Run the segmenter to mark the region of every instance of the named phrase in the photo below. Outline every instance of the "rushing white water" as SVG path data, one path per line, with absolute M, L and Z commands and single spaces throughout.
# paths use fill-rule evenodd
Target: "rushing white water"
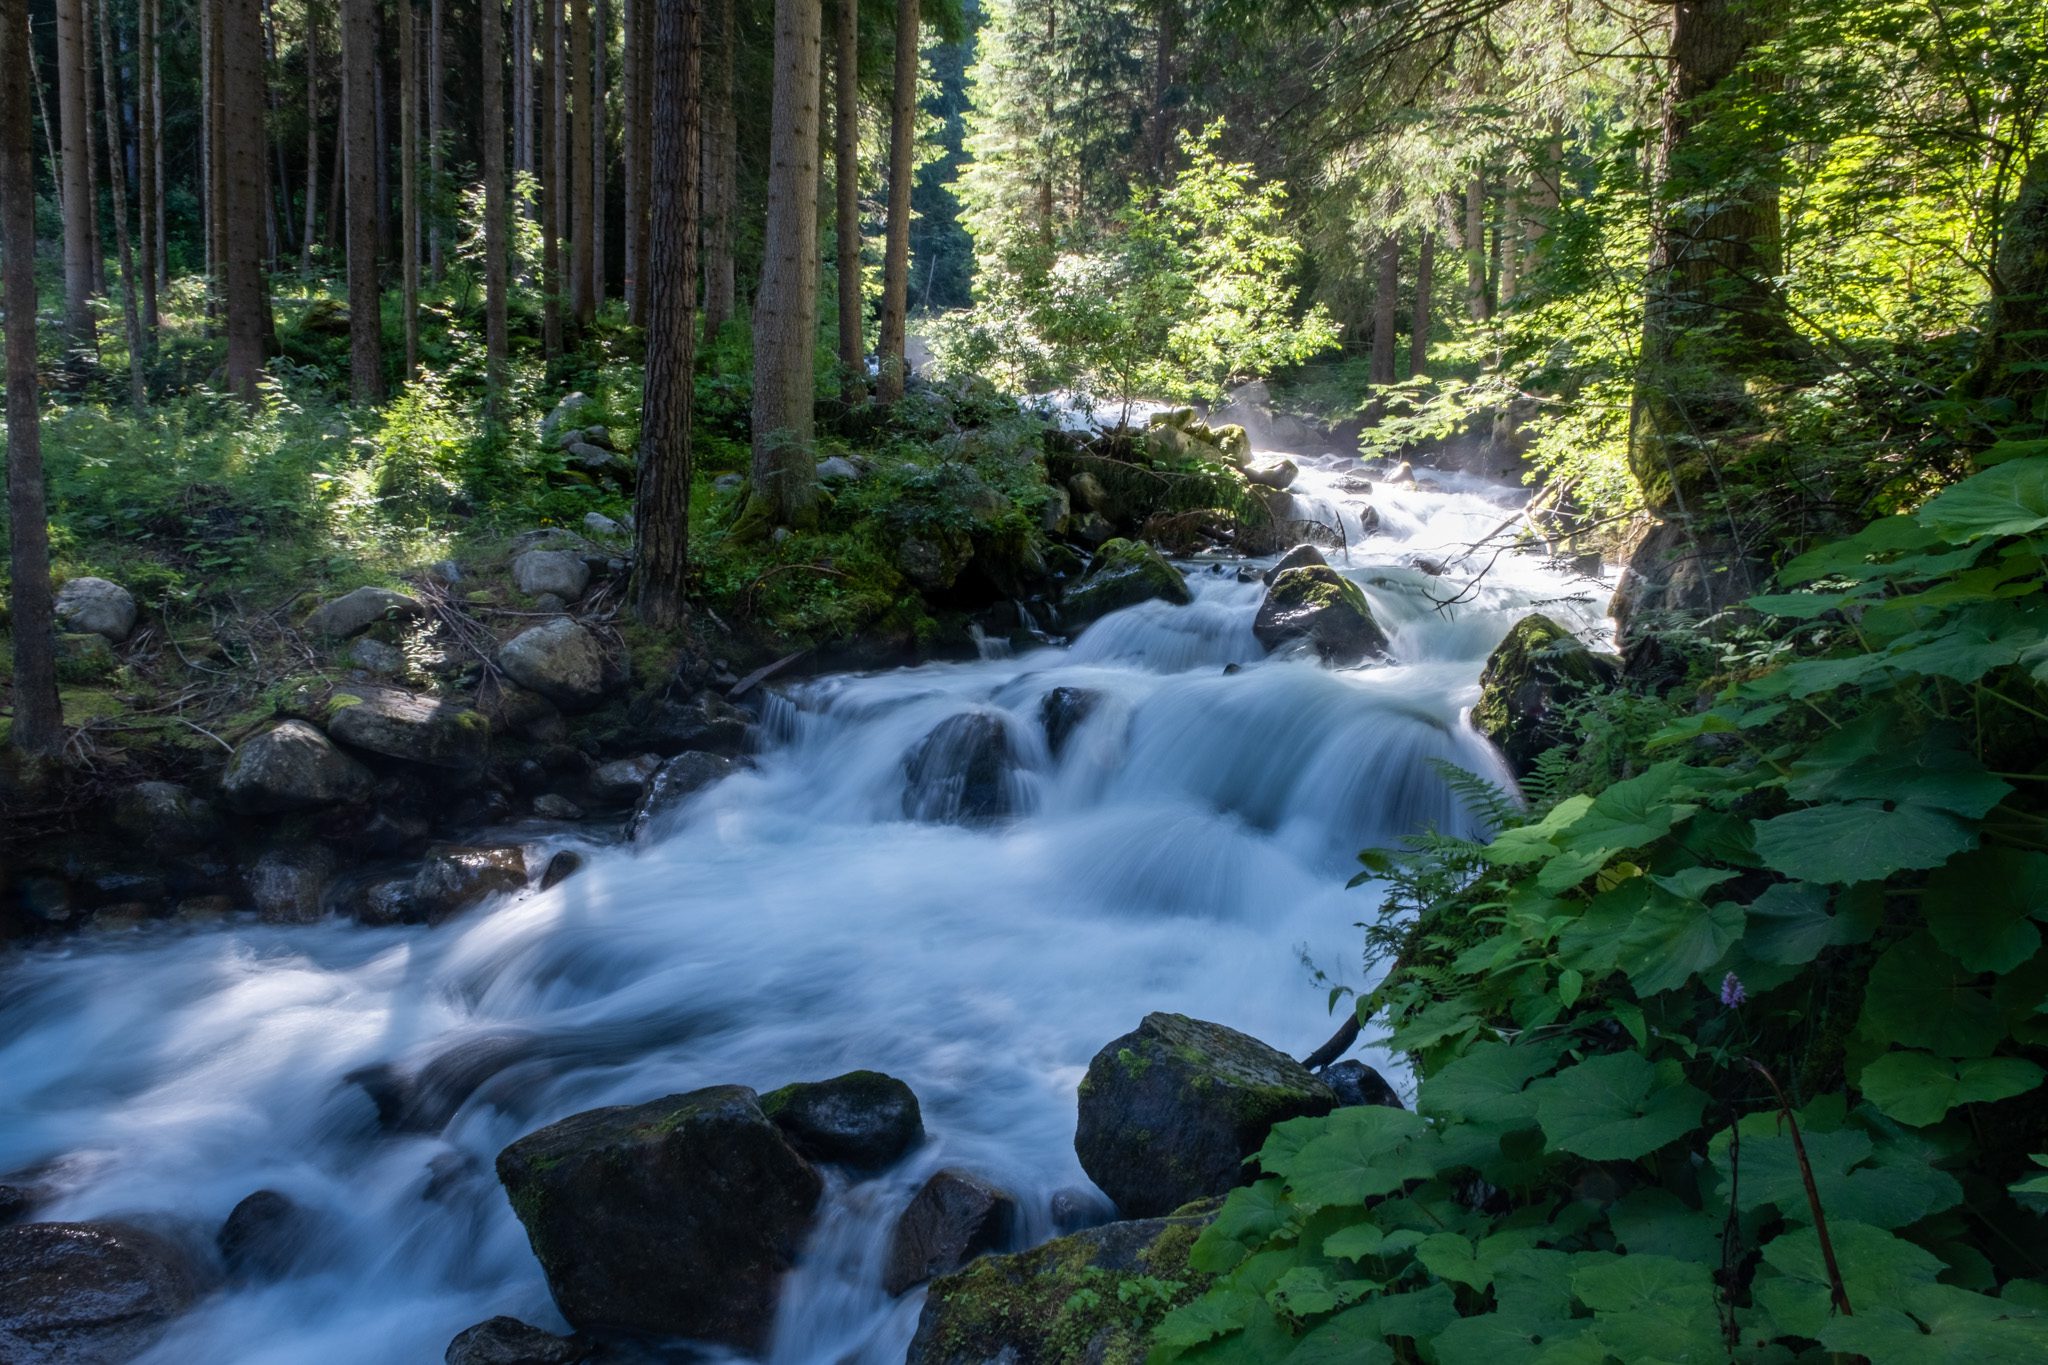
M 0 1172 L 43 1165 L 62 1194 L 39 1217 L 147 1216 L 210 1231 L 251 1190 L 274 1187 L 319 1214 L 324 1257 L 289 1280 L 213 1293 L 149 1354 L 149 1362 L 435 1362 L 458 1330 L 499 1312 L 562 1330 L 527 1242 L 490 1170 L 495 1152 L 519 1135 L 574 1111 L 728 1082 L 767 1088 L 865 1066 L 904 1077 L 921 1097 L 930 1142 L 880 1181 L 834 1186 L 807 1253 L 786 1284 L 774 1362 L 900 1362 L 922 1295 L 891 1302 L 880 1289 L 882 1253 L 895 1212 L 932 1169 L 955 1164 L 987 1174 L 1020 1196 L 1024 1240 L 1053 1236 L 1052 1195 L 1087 1185 L 1072 1150 L 1076 1084 L 1093 1052 L 1155 1009 L 1230 1023 L 1300 1056 L 1333 1027 L 1303 962 L 1363 987 L 1358 930 L 1372 893 L 1343 890 L 1357 849 L 1469 822 L 1432 760 L 1503 778 L 1496 756 L 1464 724 L 1485 654 L 1532 603 L 1597 632 L 1602 592 L 1533 558 L 1507 556 L 1450 608 L 1489 550 L 1432 578 L 1411 559 L 1453 560 L 1507 518 L 1515 493 L 1428 474 L 1423 489 L 1376 491 L 1381 531 L 1363 535 L 1359 497 L 1335 491 L 1356 460 L 1308 460 L 1296 489 L 1298 514 L 1343 522 L 1352 548 L 1332 561 L 1362 585 L 1393 642 L 1395 661 L 1332 671 L 1303 658 L 1265 658 L 1250 629 L 1263 588 L 1224 566 L 1193 566 L 1194 606 L 1142 605 L 1098 622 L 1068 648 L 816 682 L 771 701 L 758 766 L 700 794 L 653 847 L 592 850 L 589 867 L 554 890 L 499 900 L 439 929 L 158 925 L 36 949 L 0 965 Z M 1021 814 L 991 827 L 939 826 L 904 819 L 905 753 L 944 718 L 975 709 L 1009 717 Z M 513 1063 L 484 1083 L 437 1134 L 386 1135 L 348 1073 L 373 1063 L 419 1064 L 457 1045 L 506 1036 Z M 1093 688 L 1105 697 L 1053 760 L 1037 716 L 1053 686 Z

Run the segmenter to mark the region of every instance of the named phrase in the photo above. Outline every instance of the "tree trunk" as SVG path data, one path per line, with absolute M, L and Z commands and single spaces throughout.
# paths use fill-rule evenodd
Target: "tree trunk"
M 265 182 L 264 153 L 265 65 L 259 0 L 219 0 L 220 28 L 216 56 L 221 88 L 221 120 L 223 253 L 222 281 L 227 337 L 227 382 L 230 389 L 251 405 L 257 402 L 269 328 L 268 299 L 263 268 Z
M 139 263 L 142 295 L 142 322 L 146 355 L 154 359 L 160 318 L 157 230 L 160 183 L 157 171 L 157 147 L 159 136 L 155 95 L 158 54 L 158 0 L 139 0 L 137 48 L 138 65 L 136 94 L 137 124 L 138 213 L 140 229 Z
M 710 50 L 714 68 L 705 82 L 708 106 L 703 117 L 704 181 L 699 194 L 704 207 L 704 308 L 703 331 L 707 340 L 715 337 L 736 312 L 736 274 L 733 252 L 733 219 L 736 210 L 737 124 L 734 108 L 734 53 L 737 31 L 733 0 L 711 0 L 709 13 L 716 16 L 715 38 Z
M 404 378 L 409 383 L 416 377 L 418 361 L 418 322 L 420 267 L 417 124 L 418 90 L 416 14 L 412 0 L 396 0 L 396 21 L 399 32 L 399 63 L 401 219 L 402 307 L 404 334 Z
M 351 382 L 354 401 L 365 405 L 382 399 L 382 374 L 379 259 L 375 194 L 375 41 L 374 0 L 342 0 L 345 93 L 344 108 L 346 155 L 346 245 L 351 346 Z
M 326 233 L 323 239 L 331 256 L 343 254 L 345 245 L 345 186 L 347 178 L 346 154 L 349 124 L 345 54 L 342 82 L 337 91 L 337 125 L 330 168 Z M 337 20 L 343 20 L 346 0 L 338 0 Z M 344 31 L 338 21 L 337 36 Z
M 620 63 L 623 221 L 622 228 L 622 293 L 630 323 L 644 323 L 640 305 L 641 246 L 640 219 L 645 210 L 637 169 L 641 128 L 639 117 L 640 45 L 639 25 L 647 0 L 621 0 L 621 59 Z
M 445 237 L 443 217 L 438 208 L 444 194 L 445 152 L 444 108 L 445 49 L 444 0 L 430 0 L 425 87 L 427 152 L 429 161 L 426 200 L 431 209 L 424 209 L 429 227 L 429 266 L 432 279 L 438 283 L 443 277 L 445 266 Z
M 1156 22 L 1151 118 L 1148 133 L 1149 170 L 1154 185 L 1165 185 L 1170 175 L 1174 150 L 1175 118 L 1171 107 L 1175 55 L 1182 19 L 1180 0 L 1159 0 Z
M 1370 362 L 1370 382 L 1375 385 L 1391 385 L 1396 379 L 1395 350 L 1401 237 L 1398 231 L 1389 231 L 1382 236 L 1377 253 L 1378 265 L 1373 308 L 1373 332 Z
M 0 265 L 4 286 L 7 376 L 6 410 L 11 632 L 13 657 L 11 745 L 26 754 L 51 758 L 63 748 L 63 727 L 55 664 L 55 625 L 50 576 L 48 528 L 40 440 L 37 368 L 35 246 L 35 192 L 28 82 L 17 77 L 30 69 L 28 49 L 32 43 L 26 0 L 0 0 L 0 71 L 17 75 L 0 81 Z
M 510 54 L 513 156 L 512 169 L 516 173 L 532 174 L 532 77 L 533 49 L 531 29 L 531 0 L 513 0 Z
M 561 0 L 546 0 L 537 10 L 538 39 L 541 53 L 538 128 L 541 164 L 538 174 L 542 233 L 543 350 L 551 371 L 563 348 L 561 309 L 563 278 L 561 227 L 566 184 L 563 157 L 567 139 L 561 134 L 566 112 L 562 107 Z
M 152 18 L 152 42 L 149 99 L 151 107 L 151 146 L 149 154 L 153 167 L 156 191 L 151 208 L 155 223 L 154 241 L 156 254 L 154 277 L 166 289 L 169 284 L 167 214 L 169 190 L 165 159 L 163 82 L 161 55 L 161 23 L 160 0 L 148 0 Z M 151 325 L 153 342 L 161 321 L 160 305 L 152 314 Z
M 654 126 L 659 143 L 652 158 L 651 213 L 646 370 L 635 519 L 634 608 L 643 625 L 674 630 L 686 615 L 695 321 L 699 139 L 700 0 L 657 0 L 655 7 L 653 82 Z
M 907 378 L 905 357 L 910 218 L 914 171 L 916 92 L 919 67 L 920 0 L 897 0 L 896 44 L 883 285 L 877 357 L 877 400 L 889 404 L 902 398 Z
M 590 225 L 591 232 L 590 279 L 593 313 L 602 308 L 606 293 L 607 255 L 606 215 L 608 130 L 606 72 L 610 30 L 609 0 L 596 0 L 593 9 L 593 27 L 591 51 L 591 77 L 590 157 L 591 161 Z
M 480 0 L 481 89 L 481 166 L 484 183 L 484 239 L 486 314 L 486 423 L 493 430 L 501 424 L 507 349 L 507 209 L 502 36 L 503 0 Z
M 1432 310 L 1432 293 L 1436 228 L 1433 223 L 1425 223 L 1421 234 L 1411 322 L 1411 336 L 1408 371 L 1411 377 L 1426 374 L 1433 319 Z
M 119 102 L 115 89 L 112 34 L 113 22 L 108 0 L 98 0 L 99 40 L 103 124 L 108 156 L 113 216 L 119 264 L 124 294 L 124 316 L 131 406 L 139 417 L 146 409 L 143 363 L 143 342 L 135 261 L 128 227 L 125 158 L 123 154 Z
M 1485 182 L 1483 176 L 1475 175 L 1468 184 L 1464 201 L 1464 240 L 1463 251 L 1466 269 L 1466 308 L 1471 320 L 1482 321 L 1490 317 L 1492 312 L 1487 287 L 1485 212 L 1486 203 Z
M 92 220 L 95 215 L 88 158 L 90 131 L 85 65 L 85 0 L 57 0 L 58 73 L 57 78 L 63 178 L 65 332 L 67 348 L 96 359 L 97 339 L 91 302 L 94 278 Z
M 270 155 L 266 160 L 266 187 L 264 199 L 267 216 L 271 218 L 270 270 L 281 269 L 283 252 L 292 222 L 288 177 L 283 139 L 269 137 L 268 129 L 282 124 L 282 111 L 278 86 L 267 74 L 280 68 L 276 20 L 271 0 L 262 0 L 262 19 L 265 49 L 265 92 L 270 114 L 270 124 L 266 126 L 264 140 Z M 274 168 L 274 186 L 268 183 L 268 171 Z
M 305 60 L 307 140 L 306 149 L 306 182 L 300 268 L 302 276 L 311 277 L 314 245 L 316 238 L 316 210 L 318 187 L 317 167 L 319 151 L 318 60 L 319 9 L 314 0 L 308 0 L 306 8 Z
M 572 312 L 579 328 L 589 327 L 595 321 L 593 168 L 592 163 L 591 18 L 588 0 L 569 0 L 570 164 L 571 169 L 570 278 Z
M 386 259 L 395 255 L 398 243 L 392 229 L 391 206 L 390 151 L 392 144 L 384 53 L 388 49 L 389 39 L 381 0 L 373 0 L 372 19 L 375 44 L 371 61 L 371 97 L 374 114 L 373 138 L 374 172 L 375 233 L 379 251 Z
M 209 239 L 209 304 L 218 316 L 225 306 L 225 261 L 227 249 L 228 215 L 227 163 L 225 145 L 226 104 L 225 99 L 224 6 L 229 0 L 202 0 L 206 14 L 211 56 L 207 89 L 208 127 L 208 200 L 211 205 Z
M 99 150 L 92 132 L 91 110 L 93 102 L 95 60 L 92 52 L 91 17 L 92 7 L 88 0 L 82 10 L 84 29 L 82 64 L 82 87 L 87 112 L 85 125 L 87 184 L 89 195 L 88 224 L 93 293 L 106 295 L 105 258 L 98 207 L 100 183 Z
M 1505 195 L 1501 220 L 1496 239 L 1499 261 L 1496 294 L 1498 307 L 1505 310 L 1515 301 L 1519 286 L 1521 246 L 1523 238 L 1521 201 L 1517 189 L 1509 188 Z
M 835 0 L 835 104 L 836 108 L 835 171 L 836 210 L 835 214 L 839 357 L 842 368 L 842 399 L 851 408 L 866 399 L 863 289 L 858 174 L 858 0 Z
M 763 264 L 755 312 L 752 465 L 752 494 L 746 520 L 752 523 L 805 524 L 816 515 L 816 472 L 812 438 L 818 255 L 815 242 L 819 114 L 818 103 L 821 20 L 820 0 L 776 0 L 768 191 Z

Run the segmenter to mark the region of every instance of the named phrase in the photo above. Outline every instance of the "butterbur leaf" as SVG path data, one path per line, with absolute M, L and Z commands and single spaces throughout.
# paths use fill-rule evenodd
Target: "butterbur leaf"
M 2006 461 L 1946 489 L 1920 508 L 1917 520 L 1950 540 L 1965 541 L 1986 537 L 2027 535 L 2048 525 L 2048 458 L 2036 457 Z
M 1795 764 L 1786 791 L 1801 801 L 1885 800 L 1911 806 L 1930 807 L 1980 819 L 2012 791 L 2011 785 L 1987 772 L 1974 758 L 1960 749 L 1950 734 L 1932 733 L 1911 747 L 1897 745 L 1884 733 L 1892 719 L 1889 715 L 1872 716 L 1873 744 L 1851 755 L 1834 752 L 1840 745 L 1817 745 L 1804 760 Z
M 1710 908 L 1678 900 L 1653 899 L 1631 925 L 1619 964 L 1638 993 L 1645 996 L 1679 988 L 1716 965 L 1740 937 L 1746 921 L 1742 907 L 1725 902 Z
M 1880 561 L 1901 553 L 1927 549 L 1942 542 L 1940 534 L 1911 516 L 1888 516 L 1875 519 L 1856 533 L 1814 549 L 1788 562 L 1776 575 L 1781 583 L 1796 584 L 1831 576 L 1863 577 Z
M 1674 1073 L 1668 1075 L 1635 1052 L 1621 1052 L 1592 1058 L 1535 1084 L 1537 1117 L 1551 1148 L 1598 1161 L 1640 1158 L 1697 1129 L 1707 1096 Z
M 1858 1130 L 1815 1131 L 1802 1126 L 1803 1144 L 1823 1210 L 1830 1220 L 1850 1219 L 1885 1228 L 1905 1226 L 1960 1200 L 1961 1190 L 1955 1179 L 1914 1154 L 1878 1148 L 1869 1135 Z M 1803 1175 L 1789 1132 L 1782 1128 L 1775 1113 L 1758 1113 L 1743 1119 L 1738 1193 L 1741 1209 L 1748 1211 L 1771 1205 L 1789 1222 L 1805 1226 L 1813 1221 Z M 1729 1145 L 1725 1130 L 1714 1137 L 1708 1150 L 1725 1192 Z
M 1304 1335 L 1284 1358 L 1286 1365 L 1392 1365 L 1396 1358 L 1379 1333 L 1381 1316 L 1375 1304 L 1361 1308 L 1348 1309 L 1325 1321 Z
M 1565 849 L 1607 848 L 1617 850 L 1639 847 L 1661 837 L 1696 808 L 1675 799 L 1688 768 L 1673 759 L 1655 765 L 1638 776 L 1611 785 L 1594 798 L 1591 805 L 1558 842 Z
M 1560 1312 L 1555 1315 L 1503 1311 L 1477 1314 L 1455 1320 L 1438 1333 L 1431 1342 L 1438 1365 L 1535 1365 L 1561 1344 L 1586 1332 L 1590 1324 Z
M 1721 1350 L 1711 1275 L 1705 1264 L 1656 1255 L 1632 1255 L 1607 1259 L 1593 1259 L 1572 1275 L 1572 1292 L 1595 1313 L 1595 1333 L 1611 1355 L 1627 1361 L 1712 1361 Z
M 1922 901 L 1923 911 L 1935 940 L 1969 970 L 2006 974 L 2030 959 L 2041 945 L 2041 933 L 2029 916 L 2048 913 L 2048 855 L 1994 847 L 1953 860 L 1930 876 Z
M 1770 886 L 1750 905 L 1743 946 L 1750 955 L 1764 962 L 1789 965 L 1810 962 L 1827 947 L 1866 941 L 1874 932 L 1881 918 L 1881 904 L 1876 898 L 1843 893 L 1831 910 L 1828 890 L 1808 883 L 1792 882 Z
M 1951 1061 L 1923 1052 L 1891 1052 L 1866 1065 L 1858 1079 L 1858 1086 L 1866 1098 L 1888 1116 L 1909 1126 L 1924 1126 L 1939 1122 L 1952 1108 L 1964 1104 L 1995 1101 L 2026 1093 L 2041 1081 L 2044 1073 L 2038 1065 L 2022 1059 L 1993 1057 Z
M 1460 1118 L 1486 1125 L 1534 1120 L 1535 1099 L 1524 1090 L 1528 1082 L 1552 1069 L 1564 1050 L 1560 1041 L 1514 1045 L 1490 1042 L 1475 1045 L 1422 1080 L 1417 1096 L 1417 1110 L 1426 1115 Z
M 1214 1220 L 1202 1232 L 1189 1252 L 1189 1263 L 1196 1269 L 1218 1274 L 1231 1269 L 1243 1259 L 1249 1247 L 1260 1245 L 1287 1224 L 1288 1210 L 1283 1194 L 1283 1181 L 1269 1177 L 1231 1191 Z
M 1764 821 L 1757 828 L 1757 852 L 1767 867 L 1795 879 L 1827 883 L 1843 883 L 1881 879 L 1901 870 L 1933 868 L 1977 842 L 1976 829 L 1941 811 L 1909 806 L 1888 810 L 1872 801 L 1813 806 Z
M 1416 1148 L 1432 1136 L 1421 1118 L 1408 1111 L 1377 1106 L 1356 1106 L 1337 1110 L 1323 1121 L 1323 1133 L 1306 1144 L 1293 1159 L 1288 1175 L 1288 1188 L 1296 1204 L 1307 1212 L 1332 1204 L 1356 1205 L 1396 1190 L 1410 1180 L 1424 1178 L 1434 1173 L 1435 1163 Z
M 1875 1365 L 2037 1365 L 2048 1353 L 2048 1317 L 2035 1310 L 1944 1283 L 1913 1286 L 1897 1303 L 1877 1305 L 1848 1317 L 1834 1317 L 1823 1326 L 1818 1339 L 1831 1351 L 1864 1355 Z
M 1881 1229 L 1843 1218 L 1829 1219 L 1830 1239 L 1851 1305 L 1859 1311 L 1899 1302 L 1912 1287 L 1935 1282 L 1944 1263 L 1931 1252 Z M 1757 1296 L 1784 1333 L 1815 1339 L 1834 1312 L 1828 1275 L 1816 1231 L 1803 1226 L 1774 1238 L 1763 1250 L 1763 1260 L 1777 1275 L 1759 1280 Z
M 1976 984 L 1977 975 L 1943 952 L 1928 934 L 1916 934 L 1888 949 L 1873 967 L 1866 988 L 1860 1031 L 1872 1040 L 1926 1049 L 1944 1057 L 1988 1056 L 2006 1033 L 1992 1001 Z

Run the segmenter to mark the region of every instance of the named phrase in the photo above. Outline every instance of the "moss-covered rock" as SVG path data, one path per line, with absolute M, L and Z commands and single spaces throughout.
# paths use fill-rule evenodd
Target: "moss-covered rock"
M 1359 587 L 1327 566 L 1309 565 L 1284 570 L 1274 580 L 1256 616 L 1253 629 L 1256 639 L 1270 651 L 1298 640 L 1306 641 L 1326 664 L 1348 665 L 1387 651 L 1387 638 L 1372 615 L 1370 605 Z
M 1068 588 L 1062 602 L 1062 615 L 1069 629 L 1076 630 L 1112 612 L 1154 599 L 1187 606 L 1193 597 L 1182 575 L 1151 546 L 1135 540 L 1117 538 L 1104 543 L 1097 552 L 1092 571 L 1078 583 Z
M 1213 1205 L 1195 1205 L 1161 1218 L 1114 1223 L 1076 1233 L 1019 1254 L 984 1257 L 932 1283 L 905 1365 L 978 1365 L 995 1360 L 1014 1365 L 1137 1365 L 1146 1358 L 1152 1330 L 1169 1310 L 1192 1299 L 1207 1287 L 1210 1277 L 1188 1266 L 1188 1250 L 1214 1215 Z
M 395 688 L 359 688 L 345 697 L 338 696 L 327 723 L 330 736 L 352 748 L 426 766 L 463 771 L 479 770 L 485 762 L 491 731 L 489 720 L 476 710 L 438 698 Z
M 275 814 L 360 799 L 368 793 L 373 782 L 367 769 L 337 748 L 320 729 L 294 718 L 244 742 L 234 753 L 221 783 L 228 802 L 243 813 Z
M 882 1169 L 896 1162 L 925 1139 L 918 1099 L 906 1083 L 883 1073 L 861 1069 L 824 1081 L 795 1083 L 761 1096 L 761 1109 L 812 1159 L 847 1165 L 866 1172 Z
M 1565 716 L 1573 703 L 1592 692 L 1614 686 L 1620 672 L 1615 660 L 1593 653 L 1560 623 L 1538 612 L 1519 620 L 1489 658 L 1482 674 L 1480 697 L 1473 711 L 1473 725 L 1499 747 L 1518 776 L 1527 774 L 1541 753 L 1571 739 Z
M 1007 1192 L 971 1173 L 949 1169 L 936 1172 L 919 1190 L 896 1223 L 884 1269 L 883 1288 L 894 1297 L 938 1275 L 954 1272 L 979 1255 L 1005 1245 L 1016 1223 L 1017 1203 Z
M 1223 1026 L 1175 1014 L 1152 1013 L 1131 1033 L 1112 1041 L 1095 1056 L 1082 1083 L 1075 1146 L 1083 1168 L 1126 1217 L 1156 1217 L 1193 1200 L 1222 1194 L 1251 1178 L 1243 1160 L 1260 1148 L 1273 1124 L 1295 1117 L 1328 1113 L 1337 1103 L 1331 1088 L 1287 1056 L 1249 1036 Z

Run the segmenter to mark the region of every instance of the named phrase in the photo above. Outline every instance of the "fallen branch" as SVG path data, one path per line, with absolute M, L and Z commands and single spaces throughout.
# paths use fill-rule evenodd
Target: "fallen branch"
M 1782 1089 L 1770 1071 L 1753 1059 L 1745 1059 L 1747 1065 L 1764 1078 L 1778 1100 L 1780 1116 L 1788 1127 L 1796 1160 L 1800 1170 L 1830 1286 L 1831 1297 L 1836 1308 L 1845 1316 L 1854 1316 L 1834 1251 L 1812 1170 L 1793 1111 Z

